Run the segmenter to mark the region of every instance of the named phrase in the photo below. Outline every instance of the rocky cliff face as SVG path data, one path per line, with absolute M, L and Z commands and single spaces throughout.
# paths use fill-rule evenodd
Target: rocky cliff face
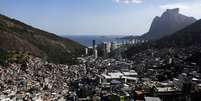
M 165 36 L 170 35 L 176 32 L 193 23 L 197 20 L 196 19 L 192 17 L 188 17 L 179 13 L 179 9 L 177 8 L 175 9 L 167 9 L 161 16 L 161 17 L 156 16 L 153 21 L 150 29 L 149 32 L 141 36 L 146 39 L 151 40 L 159 39 Z

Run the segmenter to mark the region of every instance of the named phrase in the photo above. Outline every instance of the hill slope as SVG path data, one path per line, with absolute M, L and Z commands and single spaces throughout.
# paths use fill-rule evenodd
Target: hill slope
M 196 19 L 192 17 L 188 17 L 179 13 L 179 9 L 177 8 L 175 9 L 168 9 L 160 16 L 162 17 L 155 17 L 153 21 L 150 29 L 149 32 L 143 35 L 142 34 L 142 38 L 150 40 L 156 40 L 168 35 L 170 35 L 174 33 L 195 22 L 196 20 Z
M 33 55 L 46 59 L 51 62 L 58 63 L 67 63 L 71 62 L 73 57 L 80 54 L 83 47 L 80 44 L 68 39 L 59 37 L 54 34 L 46 32 L 36 28 L 34 28 L 21 22 L 7 17 L 2 15 L 0 15 L 0 48 L 8 50 L 23 51 L 27 51 L 31 53 Z
M 168 36 L 162 38 L 156 41 L 153 41 L 149 43 L 141 44 L 143 45 L 134 46 L 130 48 L 126 51 L 127 56 L 130 57 L 135 54 L 139 52 L 143 51 L 147 49 L 155 49 L 172 48 L 184 48 L 193 46 L 200 47 L 201 47 L 201 20 L 198 21 L 186 27 L 181 30 L 174 33 Z M 191 51 L 190 49 L 189 51 Z
M 201 20 L 200 20 L 196 22 L 189 26 L 188 26 L 185 28 L 173 34 L 174 35 L 167 36 L 157 41 L 156 43 L 158 43 L 158 45 L 166 45 L 166 47 L 184 47 L 193 45 L 197 45 L 201 43 Z

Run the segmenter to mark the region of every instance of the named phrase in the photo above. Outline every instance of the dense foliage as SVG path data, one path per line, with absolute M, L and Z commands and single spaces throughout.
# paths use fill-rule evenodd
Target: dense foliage
M 2 48 L 8 50 L 22 51 L 26 51 L 30 53 L 35 56 L 45 59 L 51 62 L 58 63 L 71 63 L 73 58 L 81 54 L 82 52 L 83 46 L 71 40 L 57 36 L 51 33 L 46 32 L 39 29 L 34 28 L 30 26 L 16 20 L 8 18 L 8 17 L 1 15 L 0 16 L 0 48 Z

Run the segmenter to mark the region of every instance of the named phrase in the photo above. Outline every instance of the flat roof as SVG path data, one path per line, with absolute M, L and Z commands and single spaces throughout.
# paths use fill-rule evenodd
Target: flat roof
M 101 76 L 102 76 L 106 79 L 113 79 L 122 78 L 126 78 L 132 80 L 136 80 L 139 78 L 134 77 L 130 77 L 131 75 L 137 75 L 137 73 L 135 72 L 122 72 L 124 73 L 118 72 L 110 72 L 112 73 L 105 74 L 101 74 Z M 129 75 L 130 75 L 130 76 L 129 76 Z
M 145 97 L 145 101 L 160 101 L 162 100 L 158 97 Z
M 116 72 L 112 73 L 108 73 L 108 75 L 106 74 L 100 74 L 106 79 L 116 79 L 122 77 L 124 75 L 120 72 Z
M 111 76 L 105 74 L 101 74 L 101 76 L 102 76 L 106 79 L 111 79 Z
M 122 78 L 130 80 L 137 80 L 139 79 L 135 77 L 123 76 Z
M 120 72 L 116 72 L 112 73 L 108 73 L 110 77 L 111 75 L 111 78 L 119 78 L 123 76 L 124 75 Z
M 156 87 L 157 91 L 160 92 L 168 92 L 175 91 L 177 90 L 172 87 Z
M 134 72 L 123 72 L 124 75 L 138 75 L 138 73 Z

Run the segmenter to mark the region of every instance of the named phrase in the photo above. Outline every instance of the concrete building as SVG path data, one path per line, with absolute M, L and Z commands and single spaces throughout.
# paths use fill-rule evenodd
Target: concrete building
M 94 51 L 94 57 L 95 59 L 98 58 L 98 52 L 96 48 Z
M 85 48 L 85 54 L 87 57 L 88 53 L 88 48 Z
M 139 78 L 137 76 L 138 74 L 133 70 L 134 71 L 130 70 L 132 71 L 126 71 L 122 72 L 118 71 L 114 72 L 110 72 L 105 74 L 101 74 L 100 78 L 101 76 L 101 81 L 110 82 L 108 81 L 115 80 L 120 80 L 126 83 L 129 82 L 135 82 L 136 83 L 137 82 Z
M 101 51 L 101 56 L 105 58 L 108 57 L 108 56 L 111 51 L 111 45 L 112 47 L 111 42 L 105 42 L 101 43 L 98 47 L 99 51 Z
M 111 51 L 113 51 L 118 48 L 117 43 L 118 42 L 111 42 Z
M 97 49 L 96 48 L 96 41 L 94 40 L 93 39 L 92 44 L 93 50 Z
M 109 42 L 104 42 L 105 48 L 104 46 L 105 50 L 105 51 L 107 54 L 111 52 L 111 43 Z
M 94 39 L 92 42 L 93 55 L 95 59 L 98 57 L 98 51 L 96 45 L 96 41 Z

